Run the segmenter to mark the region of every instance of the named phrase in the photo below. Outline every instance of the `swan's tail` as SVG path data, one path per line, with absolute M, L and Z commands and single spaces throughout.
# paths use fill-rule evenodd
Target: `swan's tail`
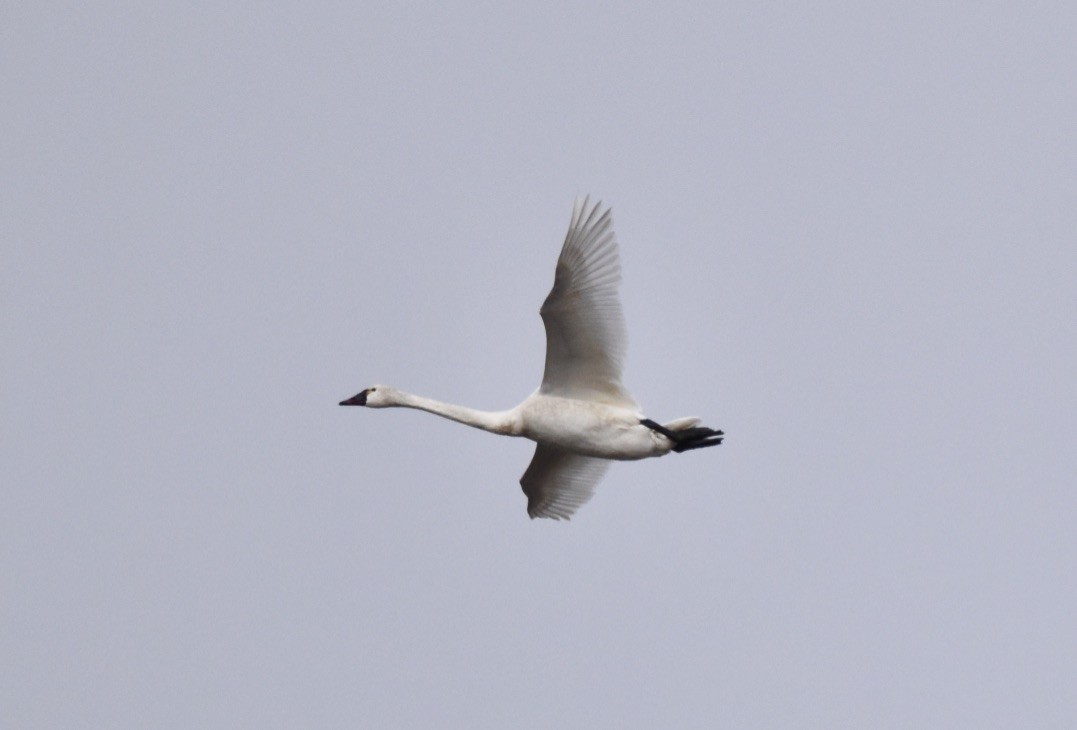
M 674 420 L 664 424 L 663 427 L 671 431 L 681 431 L 698 425 L 701 421 L 701 419 L 697 417 L 686 417 Z

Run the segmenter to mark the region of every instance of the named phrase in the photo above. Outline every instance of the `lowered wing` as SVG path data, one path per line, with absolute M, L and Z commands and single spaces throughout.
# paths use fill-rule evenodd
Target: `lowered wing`
M 541 517 L 557 519 L 569 519 L 577 509 L 590 499 L 598 482 L 610 464 L 607 460 L 575 454 L 559 447 L 538 443 L 533 459 L 519 482 L 528 498 L 528 513 L 532 518 Z

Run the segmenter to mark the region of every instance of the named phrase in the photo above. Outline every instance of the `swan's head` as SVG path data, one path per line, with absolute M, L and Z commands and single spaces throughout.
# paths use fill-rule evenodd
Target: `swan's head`
M 346 406 L 364 406 L 374 408 L 378 408 L 387 407 L 394 404 L 392 397 L 392 389 L 380 385 L 371 387 L 365 389 L 356 395 L 339 403 L 339 405 Z

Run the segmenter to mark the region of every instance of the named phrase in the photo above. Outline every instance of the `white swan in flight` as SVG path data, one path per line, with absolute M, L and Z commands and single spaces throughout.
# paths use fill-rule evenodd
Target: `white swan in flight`
M 590 498 L 611 460 L 635 460 L 721 444 L 724 432 L 698 426 L 700 418 L 683 418 L 661 425 L 645 417 L 620 380 L 626 345 L 625 325 L 618 294 L 620 262 L 609 208 L 600 214 L 600 202 L 591 207 L 576 199 L 569 228 L 557 265 L 553 287 L 540 310 L 547 336 L 544 376 L 539 389 L 515 408 L 500 412 L 486 412 L 425 398 L 382 385 L 371 386 L 339 404 L 351 406 L 415 408 L 497 434 L 526 437 L 538 443 L 534 456 L 520 482 L 528 500 L 527 513 L 532 517 L 567 519 Z

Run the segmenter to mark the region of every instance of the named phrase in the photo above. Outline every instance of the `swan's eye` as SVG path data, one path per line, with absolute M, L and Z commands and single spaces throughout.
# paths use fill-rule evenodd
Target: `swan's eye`
M 369 392 L 375 392 L 376 390 L 376 388 L 371 388 L 370 387 Z

